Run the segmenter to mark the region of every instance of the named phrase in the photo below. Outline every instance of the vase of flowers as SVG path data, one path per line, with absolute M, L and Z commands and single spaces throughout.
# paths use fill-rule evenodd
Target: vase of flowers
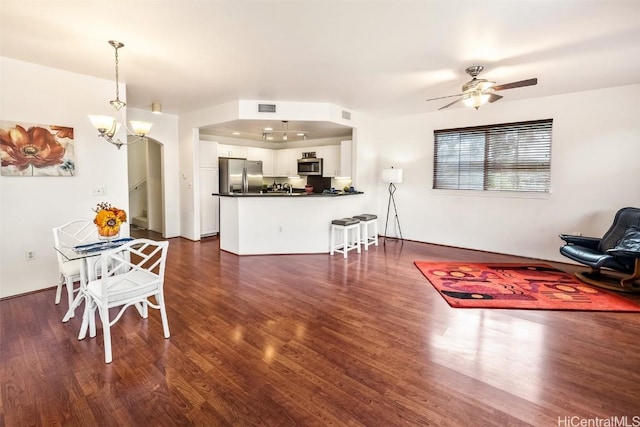
M 126 222 L 127 218 L 124 210 L 112 206 L 106 202 L 102 202 L 97 204 L 95 209 L 96 215 L 94 219 L 100 239 L 106 240 L 109 242 L 118 237 L 120 232 L 120 227 L 122 223 Z

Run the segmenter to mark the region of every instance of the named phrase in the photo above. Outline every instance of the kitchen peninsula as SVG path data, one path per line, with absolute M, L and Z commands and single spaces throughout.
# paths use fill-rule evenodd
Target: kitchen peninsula
M 364 213 L 364 198 L 361 191 L 352 193 L 323 194 L 285 193 L 247 193 L 213 194 L 220 197 L 220 249 L 239 255 L 278 254 L 329 253 L 330 241 L 330 224 L 333 219 L 348 217 Z

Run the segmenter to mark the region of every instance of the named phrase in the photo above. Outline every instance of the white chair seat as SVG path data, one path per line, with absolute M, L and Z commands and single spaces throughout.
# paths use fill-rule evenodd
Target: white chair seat
M 116 277 L 110 277 L 105 279 L 108 290 L 108 294 L 109 304 L 112 305 L 133 298 L 137 298 L 141 295 L 146 294 L 150 296 L 158 292 L 159 287 L 161 283 L 157 276 L 143 271 L 132 271 L 127 279 L 122 280 Z M 87 285 L 87 292 L 97 301 L 101 301 L 103 296 L 103 285 L 101 280 L 94 280 Z
M 80 274 L 81 264 L 82 260 L 70 260 L 72 261 L 67 261 L 60 264 L 59 269 L 61 274 L 69 276 L 79 276 Z

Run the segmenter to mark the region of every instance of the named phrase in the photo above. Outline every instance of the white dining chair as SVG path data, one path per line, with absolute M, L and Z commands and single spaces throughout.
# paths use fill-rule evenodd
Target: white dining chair
M 120 319 L 126 309 L 132 305 L 136 307 L 141 317 L 148 318 L 148 307 L 159 309 L 161 315 L 164 337 L 169 339 L 170 335 L 163 292 L 164 274 L 169 241 L 155 241 L 147 239 L 136 239 L 103 253 L 100 262 L 102 276 L 98 279 L 90 281 L 87 286 L 86 295 L 89 308 L 84 314 L 90 318 L 83 320 L 88 321 L 90 337 L 96 336 L 95 313 L 97 309 L 102 324 L 104 340 L 105 363 L 110 363 L 112 359 L 111 336 L 110 328 Z M 111 318 L 109 314 L 109 308 L 120 307 L 115 317 Z M 155 303 L 150 300 L 153 295 Z
M 99 240 L 97 230 L 95 225 L 92 221 L 79 219 L 71 221 L 61 226 L 53 228 L 54 244 L 58 247 L 70 248 L 83 243 Z M 69 306 L 70 308 L 74 298 L 74 294 L 78 292 L 79 288 L 81 264 L 82 260 L 66 260 L 60 252 L 56 251 L 60 276 L 60 279 L 56 289 L 55 304 L 60 303 L 63 286 L 66 286 Z

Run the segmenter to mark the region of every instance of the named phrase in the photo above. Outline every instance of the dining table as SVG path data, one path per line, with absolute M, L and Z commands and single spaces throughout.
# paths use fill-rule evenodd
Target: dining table
M 100 256 L 105 252 L 133 240 L 130 236 L 116 239 L 84 243 L 74 246 L 54 246 L 55 250 L 61 254 L 66 261 L 80 260 L 80 284 L 78 292 L 62 320 L 63 323 L 68 322 L 70 318 L 74 316 L 76 309 L 84 300 L 85 304 L 82 323 L 78 338 L 80 340 L 85 338 L 88 327 L 95 328 L 95 322 L 89 322 L 89 303 L 86 292 L 87 286 L 90 281 L 97 279 L 96 267 L 101 261 Z M 93 329 L 90 334 L 95 335 L 95 331 Z

